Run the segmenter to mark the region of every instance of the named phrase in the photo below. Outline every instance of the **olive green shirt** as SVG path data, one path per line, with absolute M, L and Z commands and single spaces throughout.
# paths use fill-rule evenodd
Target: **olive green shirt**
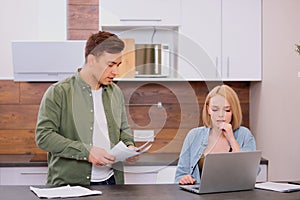
M 92 164 L 88 160 L 90 151 L 93 145 L 93 127 L 94 123 L 93 102 L 93 98 L 90 86 L 80 77 L 78 71 L 75 75 L 54 84 L 49 87 L 45 93 L 42 99 L 38 116 L 36 130 L 36 143 L 42 149 L 48 152 L 48 173 L 47 184 L 52 185 L 90 185 Z M 103 86 L 103 104 L 106 116 L 111 148 L 121 140 L 127 145 L 134 145 L 131 129 L 128 124 L 124 102 L 124 97 L 119 87 L 116 84 L 112 83 L 107 86 Z M 119 162 L 113 165 L 115 179 L 117 184 L 124 184 L 123 164 Z

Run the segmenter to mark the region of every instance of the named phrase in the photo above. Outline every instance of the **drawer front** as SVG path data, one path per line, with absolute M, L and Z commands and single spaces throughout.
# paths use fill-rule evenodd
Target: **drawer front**
M 46 184 L 47 174 L 47 167 L 8 167 L 10 168 L 2 167 L 4 168 L 0 168 L 0 184 L 3 185 L 44 185 Z

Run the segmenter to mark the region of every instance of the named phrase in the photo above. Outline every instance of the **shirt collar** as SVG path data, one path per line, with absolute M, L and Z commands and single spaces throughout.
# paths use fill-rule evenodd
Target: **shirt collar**
M 80 72 L 82 68 L 78 68 L 76 72 L 75 77 L 78 82 L 83 89 L 87 88 L 91 89 L 90 85 L 85 82 L 81 77 L 79 72 Z M 105 92 L 108 86 L 106 85 L 101 85 L 101 87 L 102 87 Z

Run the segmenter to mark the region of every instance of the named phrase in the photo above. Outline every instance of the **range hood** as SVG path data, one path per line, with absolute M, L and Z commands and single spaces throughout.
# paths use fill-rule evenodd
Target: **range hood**
M 84 63 L 84 51 L 86 40 L 67 40 L 65 41 L 12 41 L 12 55 L 13 59 L 14 81 L 42 82 L 54 81 L 58 81 L 63 79 L 75 73 L 77 68 L 81 67 Z

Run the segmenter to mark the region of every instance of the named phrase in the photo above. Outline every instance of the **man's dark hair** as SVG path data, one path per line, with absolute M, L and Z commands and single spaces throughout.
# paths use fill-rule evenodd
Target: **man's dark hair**
M 100 32 L 91 35 L 88 39 L 86 43 L 85 52 L 85 59 L 87 59 L 87 57 L 90 53 L 91 54 L 95 56 L 100 56 L 103 52 L 112 53 L 112 54 L 121 52 L 124 48 L 124 42 L 116 35 L 112 33 L 104 31 L 98 31 Z

